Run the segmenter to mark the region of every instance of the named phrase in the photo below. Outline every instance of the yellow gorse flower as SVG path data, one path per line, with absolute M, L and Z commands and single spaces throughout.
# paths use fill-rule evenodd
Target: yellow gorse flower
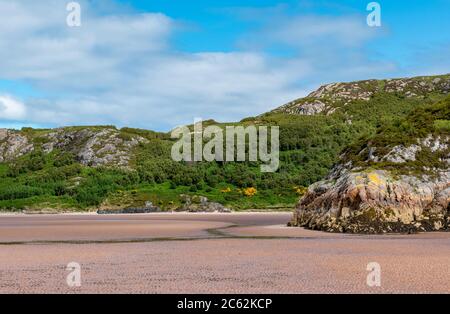
M 251 197 L 257 194 L 257 189 L 253 187 L 249 187 L 251 188 L 247 188 L 243 190 L 244 195 L 248 197 Z

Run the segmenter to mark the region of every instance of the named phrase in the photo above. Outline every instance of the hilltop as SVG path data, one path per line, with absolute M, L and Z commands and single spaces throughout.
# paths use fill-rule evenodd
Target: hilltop
M 367 102 L 382 94 L 387 94 L 396 96 L 401 98 L 420 99 L 425 99 L 437 95 L 448 94 L 450 91 L 450 74 L 437 76 L 425 76 L 409 78 L 378 80 L 367 80 L 345 83 L 333 83 L 321 86 L 319 89 L 311 93 L 306 97 L 295 100 L 272 111 L 274 113 L 283 113 L 303 115 L 312 115 L 321 114 L 330 115 L 338 111 L 346 112 L 346 106 L 356 101 L 363 101 Z

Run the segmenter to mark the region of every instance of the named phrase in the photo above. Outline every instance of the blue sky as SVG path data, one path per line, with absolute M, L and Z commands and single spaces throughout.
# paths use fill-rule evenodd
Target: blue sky
M 368 1 L 352 0 L 335 1 L 307 0 L 288 1 L 260 0 L 237 1 L 203 0 L 170 0 L 134 1 L 114 0 L 78 1 L 81 6 L 81 27 L 68 28 L 66 5 L 69 1 L 45 0 L 34 3 L 24 0 L 0 0 L 0 61 L 0 127 L 53 127 L 71 125 L 110 124 L 160 130 L 168 130 L 180 124 L 190 123 L 197 117 L 231 121 L 259 114 L 306 94 L 324 83 L 365 79 L 450 73 L 450 0 L 391 0 L 377 1 L 381 6 L 382 26 L 371 28 L 366 23 Z

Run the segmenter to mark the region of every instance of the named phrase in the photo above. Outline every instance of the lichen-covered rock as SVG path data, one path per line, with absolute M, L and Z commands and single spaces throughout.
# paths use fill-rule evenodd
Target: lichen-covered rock
M 450 194 L 450 171 L 442 171 L 436 176 L 430 177 L 401 176 L 397 178 L 387 171 L 379 170 L 360 172 L 345 170 L 337 176 L 333 176 L 325 180 L 312 185 L 306 194 L 299 202 L 294 219 L 294 224 L 308 228 L 332 232 L 372 233 L 443 230 L 448 228 L 450 216 L 449 210 Z
M 299 202 L 291 224 L 312 229 L 334 232 L 364 233 L 412 232 L 450 230 L 450 198 L 449 137 L 441 135 L 430 135 L 423 139 L 417 139 L 417 144 L 407 145 L 399 145 L 389 148 L 372 147 L 368 145 L 357 155 L 368 157 L 356 166 L 352 161 L 345 161 L 347 156 L 343 155 L 341 161 L 330 173 L 326 179 L 310 186 L 307 192 Z M 422 160 L 418 160 L 421 172 L 405 173 L 388 169 L 402 169 L 398 168 L 377 169 L 377 161 L 385 166 L 387 162 L 408 169 L 409 164 L 417 167 L 416 161 L 425 150 L 436 156 L 443 156 L 436 165 L 428 165 Z M 383 156 L 382 151 L 388 151 Z

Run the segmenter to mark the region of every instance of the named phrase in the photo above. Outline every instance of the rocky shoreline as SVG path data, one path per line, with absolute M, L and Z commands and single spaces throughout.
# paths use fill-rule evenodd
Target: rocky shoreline
M 182 201 L 182 205 L 175 210 L 175 212 L 186 212 L 213 213 L 211 212 L 220 213 L 229 213 L 232 211 L 219 203 L 209 201 L 208 198 L 201 196 L 191 196 L 182 194 L 180 197 Z M 144 207 L 133 207 L 121 209 L 102 209 L 97 211 L 98 214 L 138 214 L 153 213 L 164 212 L 160 207 L 154 206 L 151 202 L 147 202 Z

